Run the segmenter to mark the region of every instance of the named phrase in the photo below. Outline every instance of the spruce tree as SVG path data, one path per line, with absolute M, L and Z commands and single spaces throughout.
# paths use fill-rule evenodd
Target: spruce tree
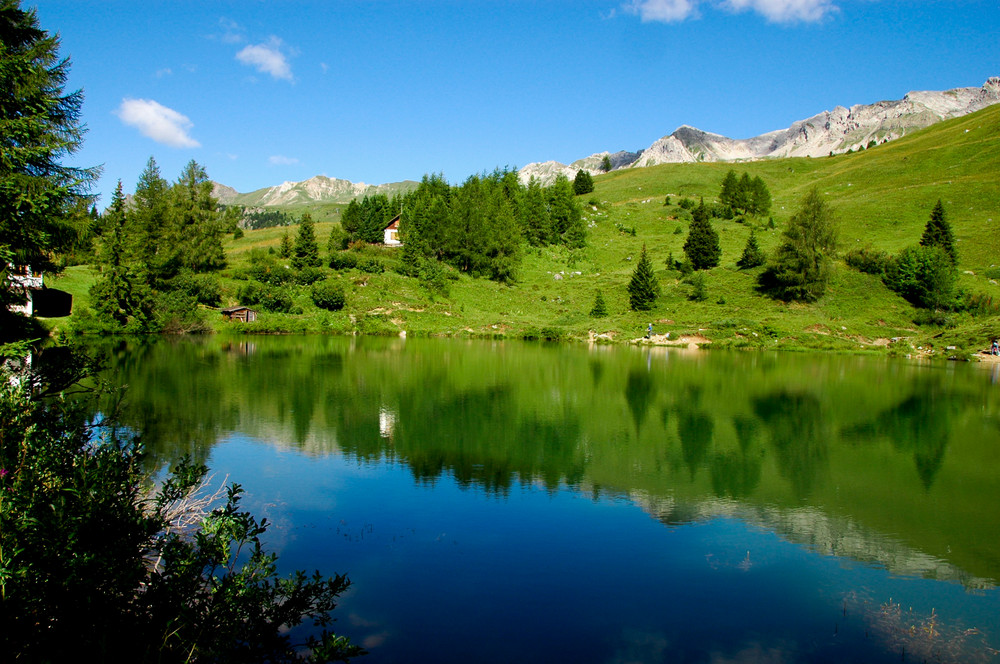
M 599 318 L 608 316 L 606 304 L 601 291 L 599 289 L 596 294 L 593 306 L 589 313 L 591 317 Z
M 957 264 L 957 254 L 953 232 L 949 223 L 946 219 L 942 201 L 939 199 L 933 209 L 930 218 L 927 223 L 920 241 L 920 245 L 925 247 L 938 246 L 948 255 L 953 266 Z
M 315 235 L 314 225 L 310 213 L 306 212 L 302 216 L 298 232 L 292 252 L 291 261 L 292 267 L 299 269 L 306 267 L 319 267 L 320 261 L 319 250 Z
M 592 177 L 589 172 L 581 169 L 576 174 L 573 185 L 574 193 L 577 195 L 581 195 L 593 192 L 594 189 L 594 185 Z
M 602 159 L 602 169 L 605 173 L 610 172 L 613 168 L 613 166 L 609 155 L 605 155 Z
M 281 258 L 289 258 L 292 253 L 292 243 L 287 229 L 282 237 L 279 247 L 278 254 Z
M 627 291 L 629 295 L 630 309 L 637 311 L 651 310 L 660 293 L 660 287 L 653 271 L 652 263 L 649 258 L 644 243 L 637 266 L 627 287 Z
M 62 162 L 81 148 L 85 128 L 80 119 L 83 95 L 80 90 L 66 94 L 64 87 L 69 75 L 70 60 L 59 56 L 59 38 L 40 28 L 35 9 L 22 10 L 18 1 L 5 0 L 0 5 L 0 179 L 0 337 L 13 328 L 5 318 L 8 307 L 24 302 L 23 293 L 7 279 L 9 268 L 29 269 L 35 272 L 56 271 L 58 267 L 53 261 L 53 253 L 77 235 L 68 213 L 85 194 L 99 170 L 69 166 Z
M 741 269 L 749 269 L 765 264 L 765 256 L 758 243 L 754 229 L 752 229 L 740 259 L 737 262 L 737 266 Z
M 697 270 L 708 269 L 718 265 L 721 258 L 721 248 L 718 235 L 712 226 L 709 219 L 710 215 L 702 199 L 700 204 L 692 213 L 693 219 L 690 226 L 688 237 L 683 247 L 685 253 L 693 268 Z

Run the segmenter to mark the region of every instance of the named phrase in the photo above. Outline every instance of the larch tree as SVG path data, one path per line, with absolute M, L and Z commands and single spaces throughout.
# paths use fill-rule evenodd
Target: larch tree
M 784 233 L 784 239 L 758 280 L 762 290 L 777 299 L 786 300 L 814 301 L 823 295 L 830 276 L 832 258 L 836 250 L 837 238 L 832 211 L 814 187 L 806 196 L 800 209 L 792 216 Z

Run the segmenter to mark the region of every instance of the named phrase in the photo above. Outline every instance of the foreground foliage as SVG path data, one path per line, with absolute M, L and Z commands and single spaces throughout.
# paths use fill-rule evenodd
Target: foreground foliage
M 5 367 L 0 373 L 0 621 L 0 647 L 5 656 L 32 661 L 73 661 L 83 652 L 100 661 L 122 659 L 144 662 L 217 661 L 344 661 L 362 651 L 344 639 L 326 631 L 295 644 L 287 630 L 305 623 L 326 628 L 339 595 L 350 585 L 346 577 L 299 573 L 283 579 L 277 575 L 276 556 L 263 550 L 260 539 L 268 526 L 240 508 L 240 486 L 230 485 L 222 504 L 202 518 L 192 519 L 191 493 L 203 485 L 206 468 L 182 461 L 155 492 L 141 470 L 143 450 L 136 437 L 117 434 L 109 426 L 89 427 L 78 412 L 57 395 L 46 396 L 37 375 Z M 15 358 L 27 349 L 22 345 L 4 353 Z

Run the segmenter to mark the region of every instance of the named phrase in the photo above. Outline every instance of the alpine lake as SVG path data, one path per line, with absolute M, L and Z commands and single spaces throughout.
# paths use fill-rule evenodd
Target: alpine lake
M 283 570 L 347 574 L 353 583 L 334 613 L 334 629 L 370 651 L 360 662 L 380 663 L 505 662 L 643 663 L 650 662 L 1000 662 L 1000 365 L 926 364 L 882 357 L 689 351 L 661 348 L 451 340 L 312 336 L 186 338 L 98 343 L 90 349 L 105 361 L 105 377 L 127 388 L 119 420 L 144 436 L 152 474 L 186 454 L 210 466 L 216 485 L 236 481 L 246 490 L 242 506 L 271 523 L 264 540 Z

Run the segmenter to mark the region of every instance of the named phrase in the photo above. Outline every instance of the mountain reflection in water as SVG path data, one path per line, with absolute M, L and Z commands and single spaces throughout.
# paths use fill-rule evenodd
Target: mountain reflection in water
M 491 342 L 308 337 L 120 342 L 94 346 L 112 379 L 129 387 L 122 423 L 142 432 L 157 465 L 189 453 L 248 487 L 249 498 L 273 513 L 284 553 L 300 566 L 349 572 L 356 585 L 344 605 L 392 614 L 396 637 L 376 638 L 384 623 L 363 618 L 341 628 L 378 642 L 371 661 L 415 661 L 398 634 L 429 629 L 426 620 L 378 607 L 378 602 L 398 603 L 401 590 L 382 587 L 422 560 L 421 576 L 440 567 L 443 577 L 405 583 L 466 596 L 469 582 L 491 592 L 506 610 L 534 615 L 521 598 L 471 572 L 480 565 L 463 546 L 513 564 L 528 546 L 549 547 L 578 582 L 600 579 L 612 565 L 645 570 L 650 584 L 690 572 L 685 556 L 706 547 L 690 583 L 719 583 L 719 596 L 767 605 L 783 617 L 778 628 L 764 628 L 746 611 L 724 617 L 695 600 L 669 609 L 644 596 L 642 581 L 624 582 L 610 601 L 629 601 L 620 629 L 599 645 L 564 649 L 578 631 L 607 618 L 608 605 L 583 613 L 573 582 L 535 577 L 547 554 L 523 557 L 528 570 L 495 561 L 506 574 L 539 582 L 540 615 L 551 621 L 547 645 L 518 653 L 520 660 L 551 661 L 573 654 L 582 661 L 687 661 L 794 661 L 899 658 L 906 639 L 885 627 L 905 615 L 888 593 L 898 588 L 937 603 L 920 614 L 941 634 L 951 610 L 963 640 L 956 659 L 984 653 L 999 640 L 997 582 L 1000 577 L 1000 388 L 980 366 L 920 365 L 880 358 L 750 354 Z M 409 549 L 405 562 L 397 556 L 406 527 L 380 549 L 371 548 L 379 536 L 345 543 L 309 533 L 307 523 L 356 504 L 370 516 L 395 521 L 403 511 L 423 505 L 414 533 L 429 521 L 454 519 L 463 537 L 443 559 Z M 806 648 L 799 637 L 817 602 L 843 606 L 835 640 Z M 494 613 L 480 607 L 471 630 L 491 661 L 503 661 Z M 708 542 L 724 542 L 728 570 L 775 575 L 768 590 L 717 577 L 720 554 Z M 823 598 L 803 609 L 766 597 L 771 592 L 805 593 L 790 578 L 819 580 Z M 551 524 L 551 533 L 499 541 L 489 532 L 516 518 Z M 657 559 L 637 533 L 684 540 L 682 562 Z M 394 478 L 367 488 L 383 495 L 381 502 L 330 482 L 366 483 L 369 475 Z M 470 644 L 461 653 L 420 655 L 426 661 L 481 659 Z M 850 571 L 816 571 L 816 554 L 844 561 Z M 636 616 L 675 622 L 676 631 L 647 630 Z M 582 564 L 568 541 L 581 541 L 597 567 Z M 308 504 L 327 496 L 326 508 L 274 497 L 295 494 Z M 658 535 L 632 520 L 637 513 L 660 527 Z M 719 628 L 702 632 L 684 622 L 697 618 Z M 596 539 L 608 524 L 622 525 L 603 543 Z M 748 540 L 776 559 L 756 558 Z M 943 640 L 932 656 L 947 662 Z M 848 607 L 863 618 L 847 624 Z M 453 612 L 440 619 L 465 625 Z

